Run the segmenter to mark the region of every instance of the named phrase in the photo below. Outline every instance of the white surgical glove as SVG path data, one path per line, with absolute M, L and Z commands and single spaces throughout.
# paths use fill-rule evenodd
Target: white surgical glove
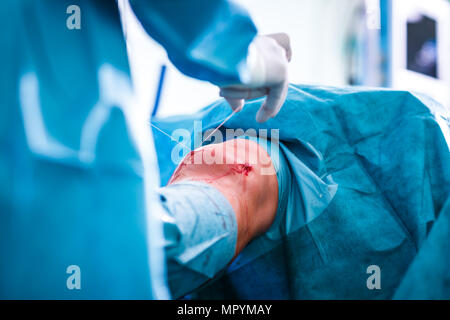
M 264 36 L 258 36 L 253 40 L 248 49 L 247 68 L 243 75 L 243 84 L 224 87 L 221 87 L 220 96 L 224 97 L 231 106 L 233 110 L 242 109 L 245 100 L 257 98 L 268 95 L 266 99 L 257 113 L 255 118 L 259 122 L 264 122 L 276 115 L 279 111 L 286 98 L 288 87 L 288 63 L 291 57 L 291 50 L 289 38 L 286 34 L 282 33 Z

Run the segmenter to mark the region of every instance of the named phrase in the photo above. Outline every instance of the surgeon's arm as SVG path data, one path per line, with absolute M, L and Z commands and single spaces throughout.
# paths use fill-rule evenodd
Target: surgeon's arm
M 242 83 L 240 69 L 245 68 L 248 48 L 257 32 L 256 28 L 246 11 L 234 3 L 224 0 L 131 0 L 130 3 L 133 10 L 148 34 L 165 48 L 171 61 L 178 68 L 185 74 L 201 80 L 205 80 L 221 86 Z

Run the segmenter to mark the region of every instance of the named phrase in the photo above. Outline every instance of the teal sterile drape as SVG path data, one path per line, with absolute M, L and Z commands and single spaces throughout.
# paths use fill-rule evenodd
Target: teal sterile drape
M 260 99 L 247 102 L 244 108 L 224 125 L 228 128 L 279 129 L 280 142 L 291 156 L 287 159 L 293 173 L 303 172 L 300 163 L 311 171 L 295 182 L 301 192 L 291 201 L 299 204 L 295 210 L 285 210 L 282 241 L 269 243 L 263 236 L 254 240 L 223 273 L 191 296 L 197 298 L 278 299 L 333 299 L 450 298 L 449 274 L 450 266 L 449 218 L 450 194 L 449 110 L 423 95 L 401 91 L 365 88 L 341 88 L 299 85 L 291 85 L 286 103 L 276 117 L 263 124 L 255 122 L 254 115 L 261 103 Z M 217 126 L 231 111 L 224 101 L 218 101 L 193 115 L 154 120 L 155 125 L 167 132 L 181 128 L 194 133 L 194 120 L 201 120 L 203 131 Z M 171 153 L 176 144 L 154 129 L 154 134 L 163 185 L 167 181 L 177 164 L 171 161 Z M 314 185 L 327 179 L 337 185 L 336 193 L 325 202 L 317 193 L 305 192 L 305 185 Z M 380 269 L 380 289 L 368 286 L 374 265 Z M 314 213 L 304 226 L 294 226 L 298 216 L 305 217 L 308 206 Z M 312 206 L 319 202 L 323 206 Z

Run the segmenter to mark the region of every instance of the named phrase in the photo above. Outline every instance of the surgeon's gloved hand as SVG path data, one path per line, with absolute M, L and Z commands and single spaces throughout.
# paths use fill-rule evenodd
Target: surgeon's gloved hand
M 243 84 L 224 87 L 220 89 L 220 96 L 224 97 L 229 103 L 233 110 L 242 109 L 245 100 L 258 98 L 267 95 L 266 99 L 257 113 L 255 118 L 259 122 L 264 122 L 276 115 L 279 111 L 286 98 L 288 87 L 288 63 L 291 58 L 291 52 L 290 41 L 288 35 L 283 33 L 263 36 L 257 36 L 250 45 L 248 50 L 247 65 L 247 72 L 243 77 Z

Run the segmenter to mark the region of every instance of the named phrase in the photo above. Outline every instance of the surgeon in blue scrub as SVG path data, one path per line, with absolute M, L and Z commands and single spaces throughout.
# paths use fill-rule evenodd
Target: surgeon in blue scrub
M 233 250 L 214 240 L 206 230 L 198 230 L 194 242 L 184 243 L 174 239 L 187 221 L 168 221 L 155 190 L 159 182 L 157 163 L 151 132 L 146 122 L 151 111 L 135 98 L 131 81 L 125 45 L 116 1 L 70 0 L 11 0 L 0 3 L 0 38 L 2 42 L 0 84 L 0 298 L 43 299 L 137 298 L 148 299 L 171 298 L 167 283 L 164 249 L 167 243 L 179 243 L 178 253 L 192 254 L 215 246 L 214 251 Z M 281 44 L 287 40 L 257 35 L 257 30 L 245 10 L 233 3 L 223 0 L 175 0 L 161 1 L 141 0 L 131 2 L 131 6 L 148 34 L 165 47 L 171 62 L 187 75 L 214 83 L 221 88 L 221 94 L 235 110 L 242 108 L 243 100 L 268 95 L 265 102 L 255 116 L 258 121 L 264 121 L 276 115 L 286 97 L 288 51 Z M 216 261 L 206 261 L 203 267 L 208 270 L 217 269 Z M 223 228 L 218 222 L 212 221 L 207 230 Z

